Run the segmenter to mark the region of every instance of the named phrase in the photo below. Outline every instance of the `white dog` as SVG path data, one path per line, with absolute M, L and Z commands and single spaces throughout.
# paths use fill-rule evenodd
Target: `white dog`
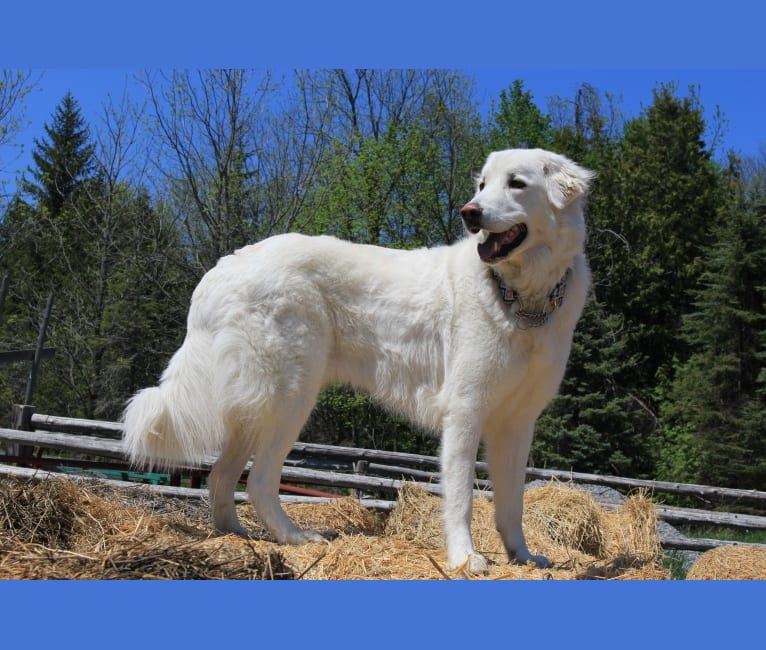
M 475 196 L 460 210 L 469 235 L 452 246 L 408 251 L 353 244 L 326 236 L 279 235 L 223 257 L 203 278 L 192 296 L 186 339 L 169 364 L 158 386 L 140 391 L 129 403 L 123 418 L 126 447 L 134 462 L 167 467 L 200 461 L 206 454 L 221 454 L 208 477 L 213 524 L 218 531 L 247 535 L 236 514 L 232 493 L 249 458 L 253 461 L 247 484 L 250 501 L 263 524 L 281 544 L 323 540 L 317 532 L 297 528 L 281 509 L 278 494 L 282 464 L 308 417 L 324 384 L 347 383 L 370 392 L 377 400 L 443 436 L 441 451 L 444 525 L 449 566 L 482 573 L 488 561 L 474 550 L 470 530 L 474 465 L 481 438 L 485 441 L 494 493 L 497 527 L 511 560 L 548 566 L 547 558 L 529 553 L 522 530 L 522 507 L 526 465 L 536 419 L 557 390 L 564 374 L 574 329 L 586 298 L 590 275 L 584 254 L 585 230 L 582 205 L 592 174 L 562 156 L 541 150 L 509 150 L 490 154 L 480 175 Z

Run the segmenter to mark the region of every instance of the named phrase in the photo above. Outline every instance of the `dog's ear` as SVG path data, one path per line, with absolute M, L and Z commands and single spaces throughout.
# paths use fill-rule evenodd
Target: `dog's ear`
M 546 161 L 543 170 L 551 203 L 558 209 L 562 209 L 578 198 L 587 194 L 592 180 L 596 173 L 583 168 L 563 156 L 553 155 Z

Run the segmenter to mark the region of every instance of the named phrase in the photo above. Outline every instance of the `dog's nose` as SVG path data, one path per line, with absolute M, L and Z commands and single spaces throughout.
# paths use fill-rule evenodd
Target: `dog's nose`
M 475 233 L 481 229 L 481 224 L 482 208 L 477 202 L 469 202 L 459 211 L 466 227 L 470 232 Z

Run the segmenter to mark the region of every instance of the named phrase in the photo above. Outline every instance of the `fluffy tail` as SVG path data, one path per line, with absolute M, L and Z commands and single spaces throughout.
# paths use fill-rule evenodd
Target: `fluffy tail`
M 214 389 L 214 362 L 211 342 L 207 335 L 190 332 L 182 346 L 172 358 L 158 386 L 139 391 L 129 402 L 123 415 L 125 448 L 133 464 L 151 468 L 168 469 L 181 464 L 199 465 L 206 455 L 216 453 L 220 448 L 223 435 L 223 425 L 220 406 L 217 402 Z

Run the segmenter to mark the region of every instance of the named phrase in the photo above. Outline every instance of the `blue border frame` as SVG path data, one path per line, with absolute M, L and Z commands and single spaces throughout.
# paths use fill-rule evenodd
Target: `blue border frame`
M 635 69 L 730 68 L 765 69 L 762 41 L 763 3 L 733 0 L 711 12 L 703 5 L 652 0 L 634 4 L 584 0 L 578 3 L 549 0 L 533 14 L 521 3 L 486 1 L 480 3 L 342 2 L 247 3 L 224 0 L 206 5 L 178 1 L 117 3 L 86 1 L 39 3 L 31 2 L 4 5 L 0 61 L 10 67 L 105 67 L 246 65 L 260 67 L 361 65 L 372 66 L 557 69 Z M 682 643 L 684 647 L 740 647 L 761 633 L 766 583 L 548 582 L 195 583 L 81 582 L 0 582 L 3 647 L 79 646 L 84 647 L 190 646 L 327 644 L 337 647 L 390 647 L 396 639 L 408 646 L 513 645 L 526 640 L 541 646 L 644 648 Z

